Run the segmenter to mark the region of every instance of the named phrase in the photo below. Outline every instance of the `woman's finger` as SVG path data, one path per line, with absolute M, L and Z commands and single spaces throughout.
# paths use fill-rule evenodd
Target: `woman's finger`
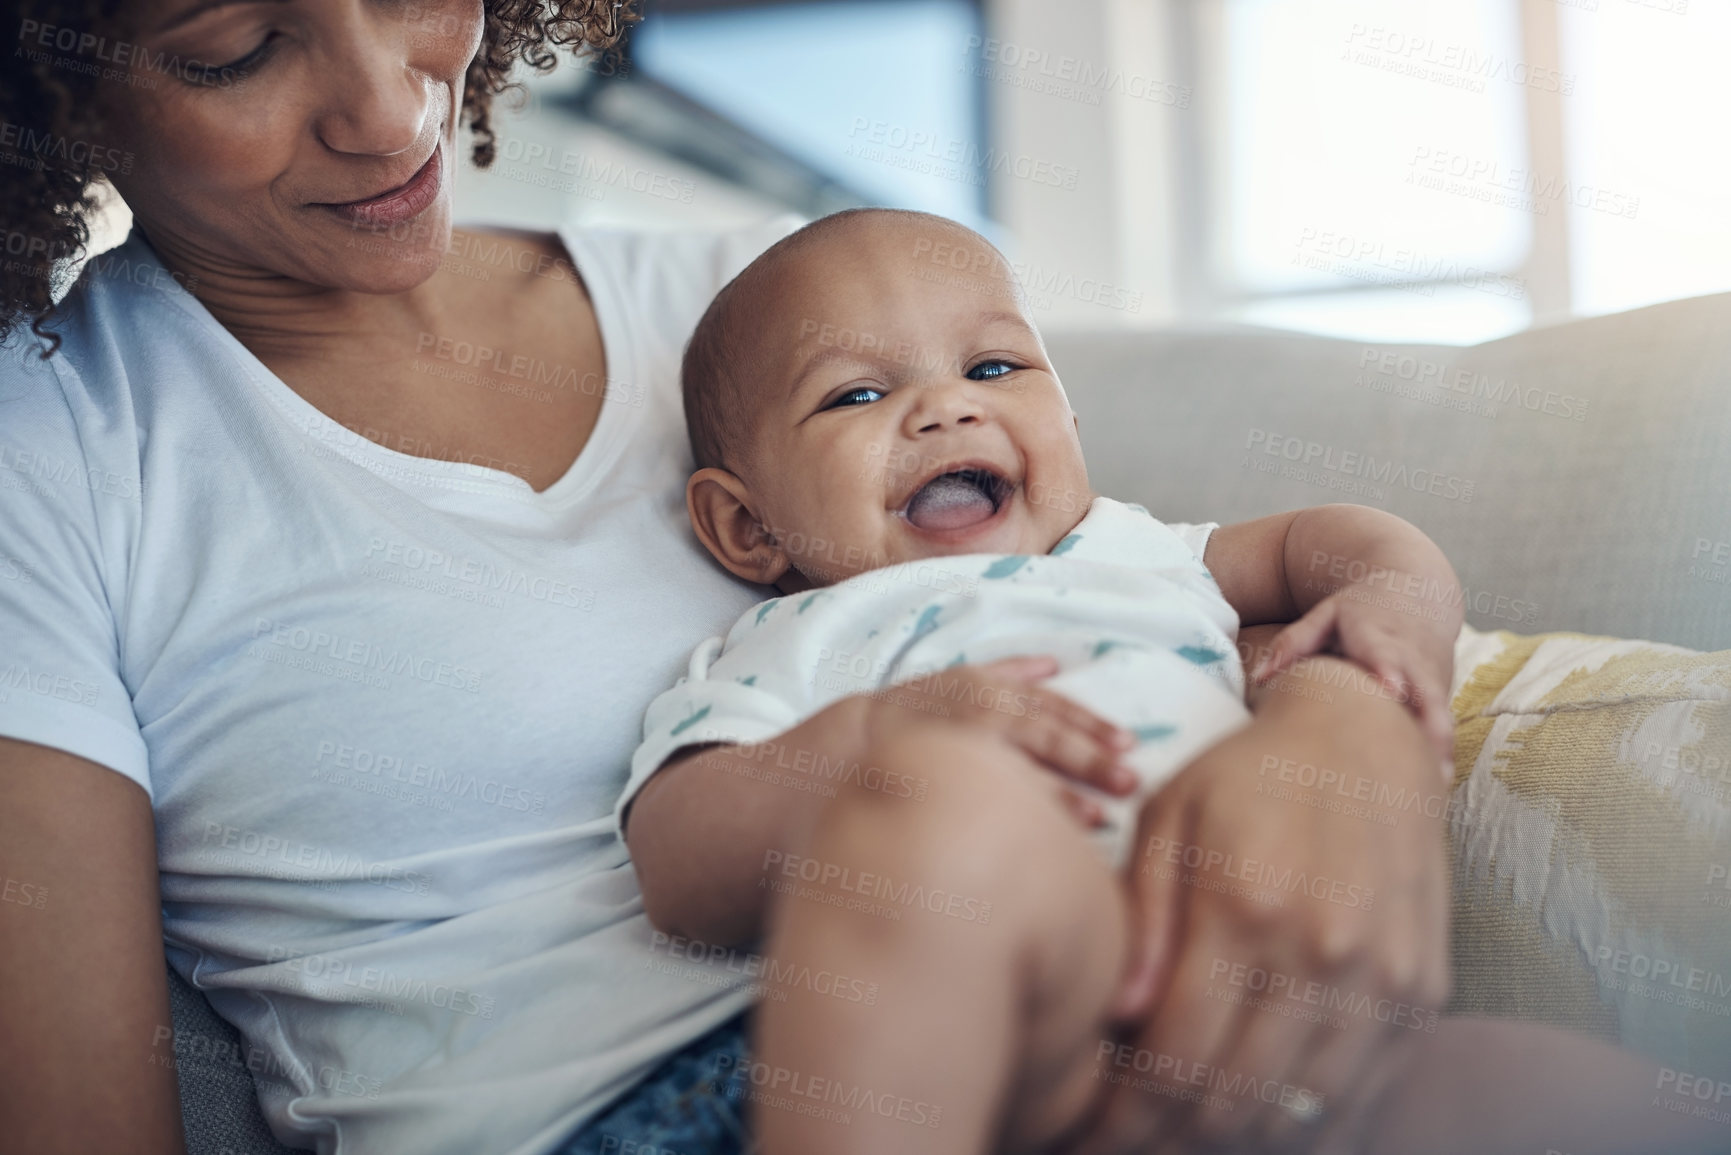
M 1190 893 L 1180 882 L 1181 870 L 1166 862 L 1162 849 L 1183 844 L 1188 809 L 1175 792 L 1166 791 L 1146 800 L 1139 815 L 1132 857 L 1125 867 L 1131 895 L 1130 914 L 1130 955 L 1122 981 L 1108 1010 L 1115 1023 L 1139 1025 L 1153 1010 L 1177 953 L 1177 929 L 1186 920 Z
M 1184 948 L 1159 1011 L 1139 1043 L 1158 1068 L 1152 1081 L 1167 1083 L 1161 1094 L 1143 1093 L 1149 1100 L 1142 1118 L 1147 1128 L 1135 1137 L 1163 1155 L 1178 1155 L 1210 1148 L 1212 1135 L 1228 1133 L 1237 1125 L 1234 1117 L 1255 1112 L 1255 1096 L 1233 1092 L 1246 1090 L 1248 1077 L 1262 1078 L 1262 1073 L 1229 1065 L 1254 1025 L 1252 1008 L 1209 997 L 1209 976 L 1219 959 L 1243 955 L 1244 943 L 1238 936 L 1216 937 L 1220 914 L 1204 923 L 1204 910 L 1220 901 L 1210 895 L 1194 904 L 1192 917 L 1186 920 Z
M 1322 1094 L 1318 1113 L 1307 1120 L 1298 1112 L 1288 1112 L 1273 1120 L 1263 1140 L 1270 1149 L 1279 1151 L 1352 1153 L 1360 1149 L 1362 1136 L 1384 1092 L 1404 1068 L 1409 1057 L 1411 1040 L 1402 1037 L 1407 1028 L 1349 1030 L 1322 1041 L 1313 1056 L 1303 1063 L 1305 1085 Z
M 1450 763 L 1449 775 L 1452 779 L 1453 718 L 1446 685 L 1436 673 L 1423 667 L 1415 668 L 1411 654 L 1401 649 L 1393 642 L 1385 640 L 1369 644 L 1363 654 L 1348 655 L 1368 665 L 1396 700 L 1407 706 L 1418 720 L 1421 728 L 1440 758 Z
M 1449 780 L 1453 778 L 1453 754 L 1454 720 L 1447 688 L 1434 674 L 1421 675 L 1421 693 L 1420 724 L 1447 766 Z
M 1250 674 L 1252 683 L 1260 684 L 1279 674 L 1300 658 L 1322 652 L 1336 630 L 1339 603 L 1331 597 L 1320 601 L 1301 617 L 1284 628 L 1270 642 L 1268 650 Z
M 1237 1149 L 1247 1140 L 1275 1129 L 1284 1104 L 1313 1093 L 1300 1062 L 1315 1044 L 1315 1035 L 1328 1029 L 1252 1006 L 1246 993 L 1246 1001 L 1240 1004 L 1240 1026 L 1234 1039 L 1220 1052 L 1219 1065 L 1224 1085 L 1257 1089 L 1225 1103 L 1206 1104 L 1193 1113 L 1186 1128 L 1169 1141 L 1180 1151 L 1189 1147 Z M 1235 988 L 1215 988 L 1203 997 L 1218 996 Z M 1247 1144 L 1242 1149 L 1263 1150 Z M 1258 963 L 1266 974 L 1271 969 Z
M 1197 1072 L 1208 1071 L 1239 1026 L 1234 1007 L 1204 998 L 1197 972 L 1205 973 L 1207 963 L 1200 958 L 1215 953 L 1197 940 L 1198 923 L 1186 919 L 1186 957 L 1161 1003 L 1159 1013 L 1136 1038 L 1112 1049 L 1101 1064 L 1104 1076 L 1114 1087 L 1109 1101 L 1075 1155 L 1123 1155 L 1166 1149 L 1158 1145 L 1184 1127 L 1196 1105 L 1192 1099 L 1201 1097 L 1192 1083 Z

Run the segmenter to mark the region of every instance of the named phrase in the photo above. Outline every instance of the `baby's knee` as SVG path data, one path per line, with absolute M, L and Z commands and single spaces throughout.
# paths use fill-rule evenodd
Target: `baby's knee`
M 1027 755 L 990 730 L 947 725 L 910 727 L 876 738 L 867 748 L 858 773 L 850 774 L 846 788 L 836 795 L 836 808 L 871 815 L 880 812 L 910 832 L 927 825 L 949 830 L 964 819 L 991 818 L 1014 825 L 1045 820 L 1055 796 L 1055 779 L 1032 762 Z
M 946 727 L 906 731 L 875 742 L 863 764 L 874 771 L 842 790 L 825 808 L 812 844 L 837 857 L 862 857 L 897 875 L 912 887 L 946 885 L 1006 891 L 1036 872 L 1048 875 L 1080 848 L 1089 853 L 1081 828 L 1058 804 L 1055 781 L 1020 752 L 989 732 Z M 873 787 L 884 783 L 898 783 L 896 791 Z

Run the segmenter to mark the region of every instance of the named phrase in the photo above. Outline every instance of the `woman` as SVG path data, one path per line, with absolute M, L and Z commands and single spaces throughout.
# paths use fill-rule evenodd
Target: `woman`
M 353 0 L 93 0 L 10 10 L 19 37 L 3 97 L 23 160 L 7 170 L 5 308 L 12 332 L 0 364 L 0 571 L 0 845 L 6 877 L 43 901 L 0 904 L 1 1129 L 20 1149 L 176 1152 L 181 1144 L 161 952 L 243 1031 L 267 1116 L 284 1140 L 326 1150 L 404 1152 L 735 1149 L 740 1111 L 705 1082 L 740 1056 L 748 975 L 653 935 L 611 815 L 646 702 L 677 676 L 692 644 L 733 620 L 756 595 L 710 566 L 687 531 L 680 494 L 688 466 L 675 375 L 681 345 L 710 295 L 790 222 L 718 237 L 452 232 L 449 187 L 465 123 L 479 164 L 492 159 L 488 107 L 516 60 L 550 68 L 555 47 L 606 48 L 632 13 L 611 1 L 387 4 Z M 1335 1032 L 1195 998 L 1212 953 L 1409 1002 L 1436 999 L 1443 976 L 1440 840 L 1269 809 L 1243 774 L 1182 776 L 1151 819 L 1176 840 L 1382 880 L 1374 913 L 1307 904 L 1277 911 L 1207 889 L 1183 896 L 1182 949 L 1167 959 L 1158 915 L 1177 906 L 1151 882 L 1145 970 L 1125 1010 L 1145 1046 L 1259 1070 L 1329 1095 L 1331 1126 L 1345 1126 L 1374 1091 L 1390 1025 Z M 670 876 L 752 848 L 754 813 L 819 802 L 739 776 L 705 785 L 709 805 L 661 814 L 651 870 Z M 54 265 L 83 243 L 94 180 L 111 180 L 135 215 L 128 242 L 91 262 L 62 308 L 50 309 Z M 1387 748 L 1386 715 L 1312 757 L 1414 785 L 1435 772 L 1414 729 Z M 1124 1093 L 1109 1103 L 1097 1144 L 1120 1151 L 1194 1123 L 1188 1104 Z M 1253 1104 L 1230 1123 L 1301 1134 L 1315 1123 Z M 1150 1014 L 1171 975 L 1188 1015 Z

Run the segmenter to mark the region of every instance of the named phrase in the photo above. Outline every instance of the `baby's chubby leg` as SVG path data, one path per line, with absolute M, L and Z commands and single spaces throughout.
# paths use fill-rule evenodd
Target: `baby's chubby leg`
M 1094 1096 L 1093 1061 L 1109 999 L 1127 961 L 1127 903 L 1122 885 L 1057 798 L 1055 778 L 991 735 L 942 723 L 908 729 L 870 751 L 870 765 L 930 781 L 928 796 L 915 800 L 854 788 L 829 803 L 805 845 L 768 856 L 763 884 L 776 891 L 767 956 L 772 981 L 761 1004 L 750 1086 L 755 1131 L 766 1155 L 942 1152 L 946 1155 L 1039 1149 L 1079 1122 Z

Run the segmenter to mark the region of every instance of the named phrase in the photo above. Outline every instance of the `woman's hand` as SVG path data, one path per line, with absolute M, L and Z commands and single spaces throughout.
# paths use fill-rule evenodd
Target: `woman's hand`
M 1453 649 L 1460 625 L 1458 608 L 1429 606 L 1424 600 L 1362 585 L 1348 585 L 1317 602 L 1297 620 L 1281 629 L 1249 674 L 1253 683 L 1262 684 L 1304 657 L 1331 652 L 1353 660 L 1378 679 L 1385 691 L 1410 708 L 1431 740 L 1439 758 L 1445 783 L 1453 779 L 1453 719 L 1448 695 L 1453 673 Z M 1436 612 L 1440 607 L 1452 610 L 1444 615 Z
M 1060 778 L 1112 794 L 1129 794 L 1139 781 L 1122 756 L 1136 745 L 1134 735 L 1065 697 L 1037 685 L 1060 670 L 1056 659 L 1046 656 L 1020 656 L 985 664 L 954 666 L 856 698 L 864 707 L 864 740 L 869 743 L 894 729 L 936 718 L 994 730 Z M 1105 821 L 1099 803 L 1066 786 L 1060 789 L 1060 799 L 1086 825 L 1093 826 Z
M 1336 658 L 1307 660 L 1259 693 L 1253 722 L 1199 757 L 1144 807 L 1130 879 L 1134 920 L 1132 958 L 1115 1012 L 1132 1037 L 1102 1060 L 1103 1077 L 1122 1070 L 1078 1151 L 1084 1155 L 1248 1147 L 1258 1150 L 1345 1151 L 1397 1067 L 1399 1038 L 1430 1027 L 1448 992 L 1446 877 L 1439 823 L 1433 752 L 1404 708 L 1362 687 L 1364 678 Z M 1327 773 L 1333 789 L 1311 789 Z

